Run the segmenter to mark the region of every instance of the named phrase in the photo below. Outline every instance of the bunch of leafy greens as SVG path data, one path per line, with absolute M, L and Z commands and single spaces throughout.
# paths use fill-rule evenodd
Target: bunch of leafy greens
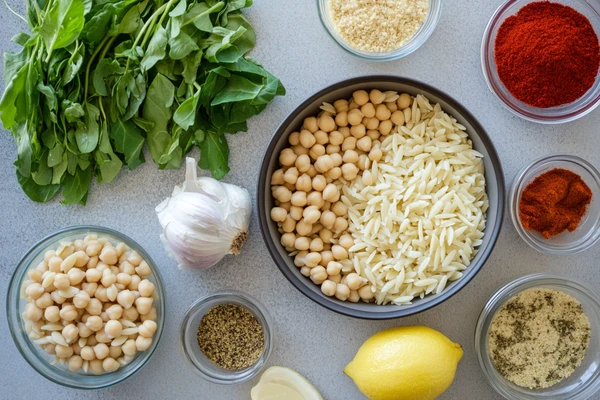
M 228 147 L 225 134 L 247 130 L 246 121 L 263 110 L 278 95 L 283 95 L 285 90 L 279 81 L 254 60 L 244 55 L 254 47 L 256 34 L 240 10 L 251 5 L 252 0 L 156 0 L 27 0 L 27 20 L 32 34 L 19 33 L 13 40 L 24 48 L 19 52 L 5 54 L 4 78 L 6 86 L 0 105 L 1 120 L 5 128 L 11 131 L 18 148 L 18 157 L 15 163 L 18 181 L 26 194 L 34 201 L 44 202 L 54 197 L 61 188 L 64 204 L 86 203 L 89 185 L 93 176 L 105 183 L 112 181 L 124 164 L 131 170 L 143 162 L 143 145 L 147 141 L 151 156 L 160 169 L 180 167 L 183 156 L 196 144 L 202 154 L 198 165 L 220 180 L 228 171 Z

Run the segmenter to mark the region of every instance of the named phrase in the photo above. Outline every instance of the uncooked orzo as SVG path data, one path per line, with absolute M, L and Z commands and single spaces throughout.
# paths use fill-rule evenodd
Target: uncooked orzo
M 342 38 L 348 42 L 354 48 L 368 52 L 387 52 L 400 48 L 405 44 L 415 35 L 426 19 L 429 8 L 429 0 L 330 0 L 329 4 L 331 15 L 335 28 Z

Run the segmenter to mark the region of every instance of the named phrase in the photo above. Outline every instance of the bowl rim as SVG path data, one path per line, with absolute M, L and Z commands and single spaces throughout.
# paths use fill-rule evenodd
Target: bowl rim
M 45 236 L 30 247 L 17 263 L 9 282 L 6 297 L 6 318 L 13 343 L 23 358 L 39 375 L 52 382 L 70 388 L 85 390 L 93 390 L 111 387 L 128 379 L 143 369 L 155 355 L 160 341 L 163 335 L 166 316 L 165 285 L 157 265 L 144 248 L 128 236 L 111 228 L 95 225 L 74 225 L 65 227 Z M 151 267 L 152 271 L 161 293 L 160 303 L 162 316 L 158 324 L 157 334 L 153 339 L 152 347 L 144 354 L 145 360 L 134 369 L 115 380 L 99 384 L 94 383 L 83 385 L 74 384 L 60 380 L 48 375 L 32 361 L 32 358 L 40 359 L 37 355 L 25 351 L 20 344 L 18 338 L 23 333 L 11 322 L 12 308 L 20 298 L 20 282 L 18 282 L 17 272 L 22 265 L 26 271 L 30 269 L 24 263 L 37 249 L 41 244 L 63 234 L 68 233 L 76 234 L 76 231 L 85 231 L 96 233 L 105 233 L 121 239 L 129 245 L 137 246 L 136 250 L 141 254 Z M 21 318 L 20 314 L 14 317 Z M 106 376 L 107 374 L 97 375 Z
M 574 243 L 572 245 L 559 248 L 555 248 L 540 240 L 538 240 L 524 228 L 519 217 L 519 205 L 518 198 L 525 188 L 524 183 L 525 176 L 530 173 L 532 169 L 542 164 L 557 161 L 563 161 L 572 163 L 579 166 L 585 170 L 594 178 L 596 183 L 600 186 L 600 172 L 589 162 L 578 156 L 567 154 L 553 153 L 538 158 L 523 167 L 515 176 L 511 185 L 508 197 L 509 214 L 515 229 L 521 238 L 532 248 L 541 253 L 551 255 L 566 256 L 576 254 L 585 251 L 594 245 L 600 238 L 600 230 L 598 229 L 593 233 L 584 241 L 578 244 Z M 596 224 L 597 229 L 600 222 L 599 219 Z M 534 180 L 541 173 L 533 177 Z
M 251 295 L 237 290 L 223 290 L 202 296 L 192 303 L 185 313 L 179 325 L 178 337 L 179 341 L 178 345 L 181 356 L 190 370 L 209 382 L 221 385 L 235 385 L 243 383 L 253 378 L 261 372 L 266 366 L 272 354 L 274 341 L 273 323 L 270 314 L 264 305 Z M 222 304 L 235 303 L 247 309 L 252 313 L 258 314 L 262 318 L 257 318 L 261 324 L 263 328 L 265 347 L 261 356 L 255 363 L 243 370 L 239 371 L 229 371 L 233 374 L 246 371 L 246 375 L 239 376 L 234 375 L 228 378 L 221 378 L 214 376 L 207 372 L 203 365 L 197 366 L 191 359 L 188 348 L 188 342 L 186 339 L 187 327 L 190 318 L 209 303 L 213 303 L 211 307 L 206 310 L 204 314 L 212 309 L 212 308 Z
M 435 30 L 441 18 L 442 8 L 442 0 L 428 0 L 429 9 L 426 17 L 423 23 L 416 32 L 405 44 L 398 48 L 387 52 L 368 52 L 354 48 L 348 44 L 329 27 L 326 21 L 330 21 L 330 19 L 325 17 L 323 8 L 328 6 L 330 0 L 316 0 L 319 19 L 322 25 L 330 37 L 346 52 L 364 60 L 376 62 L 384 62 L 391 61 L 406 57 L 420 48 L 431 36 Z
M 494 309 L 500 307 L 512 297 L 525 290 L 543 286 L 567 287 L 578 292 L 600 307 L 600 295 L 595 291 L 578 280 L 570 277 L 547 273 L 534 273 L 519 277 L 503 284 L 493 292 L 486 301 L 478 317 L 475 327 L 473 343 L 478 363 L 482 372 L 490 386 L 499 394 L 508 399 L 514 399 L 525 400 L 538 398 L 527 394 L 517 393 L 507 389 L 490 373 L 490 369 L 495 369 L 493 362 L 487 353 L 484 354 L 486 339 L 482 337 L 483 331 L 488 329 L 492 322 L 495 314 Z M 600 381 L 597 377 L 596 385 L 588 385 L 582 393 L 575 399 L 587 399 L 595 393 L 600 385 Z M 515 289 L 519 291 L 509 297 L 508 294 Z
M 504 84 L 501 82 L 496 82 L 491 73 L 492 66 L 488 61 L 488 49 L 492 40 L 491 32 L 495 26 L 499 23 L 499 19 L 504 15 L 509 7 L 517 3 L 522 2 L 522 0 L 505 0 L 494 12 L 490 18 L 485 28 L 482 38 L 480 50 L 480 60 L 483 76 L 489 91 L 498 99 L 503 106 L 513 114 L 518 116 L 528 121 L 547 125 L 568 123 L 584 117 L 596 109 L 600 104 L 600 95 L 588 103 L 583 105 L 577 110 L 557 116 L 542 116 L 529 112 L 514 104 L 510 104 L 496 89 L 495 86 Z M 600 37 L 600 32 L 595 33 Z M 509 94 L 514 98 L 513 93 Z M 533 0 L 533 2 L 541 0 Z M 593 86 L 588 90 L 592 90 Z M 554 0 L 560 2 L 561 0 Z M 585 0 L 582 2 L 587 3 Z
M 259 225 L 263 239 L 271 257 L 279 269 L 290 283 L 304 295 L 323 307 L 340 314 L 356 318 L 371 320 L 382 320 L 403 317 L 416 314 L 429 309 L 449 299 L 467 285 L 477 274 L 487 261 L 495 246 L 502 228 L 505 209 L 505 181 L 502 165 L 495 147 L 490 137 L 478 120 L 464 106 L 451 96 L 440 90 L 420 81 L 409 78 L 391 75 L 367 75 L 339 81 L 320 90 L 308 98 L 288 114 L 273 134 L 263 155 L 257 188 L 257 204 Z M 326 298 L 316 295 L 292 273 L 286 262 L 276 249 L 279 244 L 272 242 L 269 233 L 269 218 L 264 208 L 266 201 L 265 193 L 267 185 L 267 171 L 275 148 L 279 140 L 293 120 L 299 114 L 314 102 L 333 91 L 357 84 L 365 84 L 374 83 L 381 81 L 387 81 L 393 83 L 404 84 L 427 91 L 450 105 L 464 118 L 468 120 L 478 135 L 488 153 L 496 175 L 496 183 L 498 194 L 498 207 L 495 222 L 497 229 L 486 233 L 490 235 L 490 240 L 488 246 L 480 251 L 481 257 L 477 265 L 470 264 L 469 268 L 474 272 L 467 279 L 464 277 L 458 280 L 452 288 L 444 290 L 440 296 L 421 304 L 402 306 L 396 310 L 374 313 L 366 311 L 350 309 Z

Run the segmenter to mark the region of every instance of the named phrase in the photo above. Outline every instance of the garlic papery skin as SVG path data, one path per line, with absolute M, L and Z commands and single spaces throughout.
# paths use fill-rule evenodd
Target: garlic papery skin
M 223 183 L 208 177 L 196 178 L 196 160 L 188 157 L 186 161 L 186 178 L 183 185 L 175 187 L 172 196 L 158 205 L 155 210 L 163 230 L 161 238 L 170 257 L 176 260 L 180 268 L 204 269 L 214 266 L 227 254 L 239 254 L 247 238 L 252 206 L 250 196 L 247 190 L 231 184 Z

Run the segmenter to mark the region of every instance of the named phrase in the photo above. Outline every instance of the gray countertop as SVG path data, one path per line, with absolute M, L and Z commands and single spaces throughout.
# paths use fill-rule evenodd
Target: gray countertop
M 0 394 L 6 399 L 125 399 L 249 399 L 250 390 L 259 378 L 238 386 L 226 387 L 205 382 L 188 369 L 178 351 L 178 330 L 183 314 L 198 297 L 227 288 L 244 291 L 258 298 L 268 309 L 273 317 L 275 346 L 269 365 L 283 365 L 301 372 L 320 390 L 325 399 L 338 400 L 360 399 L 364 398 L 343 370 L 364 340 L 381 329 L 401 325 L 423 324 L 439 330 L 464 347 L 465 353 L 459 365 L 455 381 L 441 399 L 499 399 L 481 373 L 473 348 L 474 329 L 478 315 L 489 296 L 502 284 L 528 273 L 545 272 L 571 276 L 597 288 L 600 284 L 600 244 L 580 254 L 565 259 L 538 254 L 522 241 L 507 218 L 493 254 L 479 274 L 460 293 L 433 309 L 409 318 L 378 322 L 358 320 L 333 313 L 312 302 L 291 286 L 273 263 L 261 238 L 255 212 L 252 217 L 250 238 L 239 257 L 228 256 L 217 266 L 204 272 L 180 271 L 166 255 L 159 238 L 160 227 L 153 210 L 183 179 L 183 170 L 158 171 L 153 163 L 147 163 L 132 171 L 124 170 L 111 185 L 93 185 L 87 206 L 62 207 L 57 200 L 47 204 L 36 204 L 29 200 L 17 185 L 13 164 L 17 148 L 8 132 L 3 131 L 0 137 L 0 286 Z M 64 388 L 41 377 L 21 357 L 10 337 L 4 307 L 8 282 L 19 259 L 39 239 L 63 227 L 77 224 L 95 224 L 117 229 L 142 244 L 159 265 L 166 282 L 168 312 L 165 331 L 155 357 L 144 369 L 124 383 L 107 389 L 87 392 Z M 480 64 L 480 42 L 486 23 L 502 0 L 484 1 L 455 0 L 444 2 L 441 20 L 431 38 L 417 52 L 402 60 L 379 64 L 366 62 L 349 55 L 330 39 L 320 22 L 314 0 L 293 1 L 258 0 L 246 13 L 257 32 L 257 45 L 252 54 L 285 84 L 288 95 L 277 99 L 260 115 L 251 120 L 249 132 L 229 137 L 231 173 L 224 180 L 246 187 L 255 199 L 260 160 L 271 136 L 284 117 L 306 98 L 322 88 L 342 79 L 370 74 L 394 74 L 422 80 L 445 91 L 457 99 L 477 117 L 491 136 L 502 160 L 507 182 L 511 182 L 518 170 L 535 158 L 555 152 L 575 154 L 595 164 L 600 164 L 600 153 L 597 149 L 600 114 L 598 110 L 577 122 L 556 126 L 545 126 L 527 122 L 509 113 L 487 89 L 482 76 Z M 0 5 L 0 45 L 3 51 L 16 48 L 8 39 L 24 28 L 24 24 Z

